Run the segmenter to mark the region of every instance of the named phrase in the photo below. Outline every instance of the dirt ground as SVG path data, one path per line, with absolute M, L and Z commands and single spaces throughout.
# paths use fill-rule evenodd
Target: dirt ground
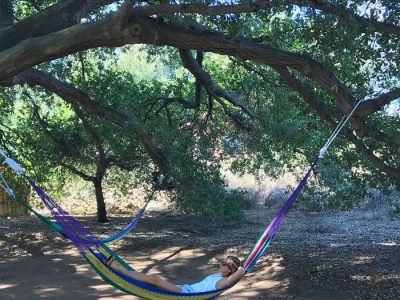
M 400 299 L 400 219 L 392 220 L 378 213 L 351 212 L 331 212 L 313 213 L 301 211 L 292 211 L 264 257 L 253 271 L 231 290 L 223 294 L 219 299 Z M 227 254 L 235 254 L 243 259 L 276 211 L 259 205 L 247 212 L 247 221 L 237 226 L 206 221 L 199 217 L 188 217 L 162 211 L 150 212 L 143 218 L 136 231 L 111 247 L 137 269 L 149 274 L 160 274 L 176 283 L 192 283 L 215 271 L 219 260 Z M 0 299 L 12 299 L 25 300 L 46 298 L 51 299 L 138 299 L 123 293 L 104 283 L 88 265 L 70 243 L 51 231 L 35 217 L 0 219 Z M 129 221 L 128 217 L 114 216 L 108 224 L 100 225 L 95 222 L 93 217 L 78 218 L 98 235 L 104 237 L 118 231 Z

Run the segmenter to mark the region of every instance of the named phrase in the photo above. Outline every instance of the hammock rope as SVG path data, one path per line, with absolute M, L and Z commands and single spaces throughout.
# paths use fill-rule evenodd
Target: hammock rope
M 214 299 L 230 287 L 209 292 L 188 294 L 169 292 L 144 283 L 129 277 L 106 265 L 107 256 L 114 255 L 118 264 L 123 268 L 127 270 L 133 270 L 130 266 L 108 248 L 102 240 L 97 239 L 77 220 L 65 211 L 52 199 L 35 184 L 28 176 L 23 173 L 22 169 L 15 161 L 10 158 L 0 149 L 0 153 L 5 159 L 4 163 L 8 165 L 16 174 L 26 179 L 52 214 L 56 221 L 57 227 L 51 225 L 54 223 L 37 213 L 25 203 L 23 205 L 56 231 L 61 233 L 73 242 L 73 243 L 88 262 L 104 281 L 121 290 L 126 293 L 152 300 L 164 300 L 187 299 L 199 300 Z M 330 146 L 356 110 L 361 102 L 360 100 L 346 118 L 342 118 L 326 143 L 320 150 L 318 155 L 303 178 L 284 204 L 275 217 L 258 239 L 252 250 L 251 250 L 242 264 L 245 269 L 246 273 L 250 272 L 258 261 L 266 251 L 269 245 L 276 235 L 298 195 L 305 186 L 307 181 L 319 160 L 324 156 Z M 1 186 L 7 191 L 12 198 L 16 199 L 15 194 L 9 187 L 1 175 L 2 182 Z M 143 213 L 139 213 L 138 220 L 135 220 L 135 226 Z M 148 206 L 148 200 L 144 206 L 144 210 Z M 17 201 L 22 204 L 23 201 Z

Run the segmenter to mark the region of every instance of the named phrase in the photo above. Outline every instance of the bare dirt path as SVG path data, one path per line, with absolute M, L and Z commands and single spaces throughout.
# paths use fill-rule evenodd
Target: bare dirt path
M 334 212 L 312 213 L 293 210 L 289 215 L 266 255 L 251 274 L 247 275 L 237 286 L 223 295 L 221 299 L 400 299 L 400 220 L 391 220 L 378 214 Z M 247 212 L 247 221 L 237 227 L 164 212 L 150 212 L 141 222 L 135 232 L 112 247 L 125 259 L 137 269 L 150 274 L 161 274 L 175 283 L 194 282 L 215 271 L 219 260 L 226 254 L 235 254 L 241 258 L 245 256 L 261 232 L 276 213 L 260 205 Z M 28 300 L 45 298 L 50 299 L 138 299 L 135 297 L 126 295 L 103 282 L 69 243 L 52 232 L 34 217 L 14 219 L 0 219 L 0 299 Z M 121 228 L 129 221 L 129 217 L 113 217 L 109 224 L 101 225 L 95 223 L 90 216 L 79 219 L 100 236 L 111 234 Z

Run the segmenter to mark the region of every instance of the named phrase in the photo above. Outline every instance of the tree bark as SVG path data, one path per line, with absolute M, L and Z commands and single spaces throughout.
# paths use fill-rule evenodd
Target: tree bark
M 108 221 L 106 209 L 102 187 L 102 179 L 100 178 L 96 178 L 93 182 L 95 189 L 96 200 L 97 206 L 97 221 L 101 223 L 104 223 Z
M 11 1 L 12 0 L 0 0 L 0 29 L 4 27 L 6 27 L 14 23 L 13 7 Z

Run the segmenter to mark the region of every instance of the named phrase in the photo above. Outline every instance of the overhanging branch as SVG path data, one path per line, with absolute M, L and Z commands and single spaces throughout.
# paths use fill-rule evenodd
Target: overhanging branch
M 253 13 L 272 8 L 293 5 L 300 6 L 306 8 L 316 9 L 336 16 L 344 20 L 348 20 L 350 19 L 358 23 L 360 28 L 372 28 L 378 32 L 385 32 L 399 36 L 400 36 L 400 27 L 388 22 L 382 21 L 372 18 L 367 18 L 354 13 L 344 5 L 330 3 L 325 1 L 307 0 L 303 0 L 299 1 L 295 0 L 276 0 L 274 1 L 268 0 L 266 1 L 253 1 L 247 4 L 228 4 L 218 5 L 196 4 L 163 4 L 147 6 L 136 8 L 132 11 L 132 15 L 149 16 L 153 15 L 178 14 L 198 14 L 208 16 L 212 16 L 226 14 L 232 14 Z
M 316 112 L 322 121 L 332 128 L 335 128 L 337 125 L 335 121 L 328 114 L 324 104 L 317 101 L 310 89 L 307 89 L 300 85 L 295 79 L 289 72 L 286 68 L 276 66 L 275 69 L 281 76 L 288 86 L 299 93 L 303 98 Z M 387 174 L 395 178 L 400 178 L 400 170 L 397 169 L 388 165 L 371 151 L 368 147 L 349 130 L 345 128 L 344 133 L 347 139 L 352 142 L 361 153 L 365 155 L 368 159 L 376 168 L 382 172 Z
M 223 98 L 235 106 L 239 107 L 246 113 L 250 116 L 254 118 L 254 113 L 249 110 L 240 100 L 229 93 L 220 87 L 215 84 L 211 77 L 209 73 L 202 69 L 197 60 L 193 58 L 191 51 L 188 49 L 179 49 L 179 53 L 184 66 L 186 68 L 190 71 L 201 84 L 205 87 L 208 92 L 212 95 L 218 96 Z
M 26 39 L 42 36 L 70 27 L 80 22 L 80 19 L 88 15 L 98 8 L 113 2 L 112 0 L 92 0 L 88 1 L 76 0 L 63 0 L 51 6 L 50 7 L 5 28 L 0 31 L 0 52 L 6 49 L 14 46 Z
M 382 109 L 383 107 L 400 98 L 400 88 L 396 88 L 396 89 L 381 95 L 379 97 L 368 99 L 362 102 L 359 107 L 355 113 L 356 116 L 360 117 L 364 117 Z

